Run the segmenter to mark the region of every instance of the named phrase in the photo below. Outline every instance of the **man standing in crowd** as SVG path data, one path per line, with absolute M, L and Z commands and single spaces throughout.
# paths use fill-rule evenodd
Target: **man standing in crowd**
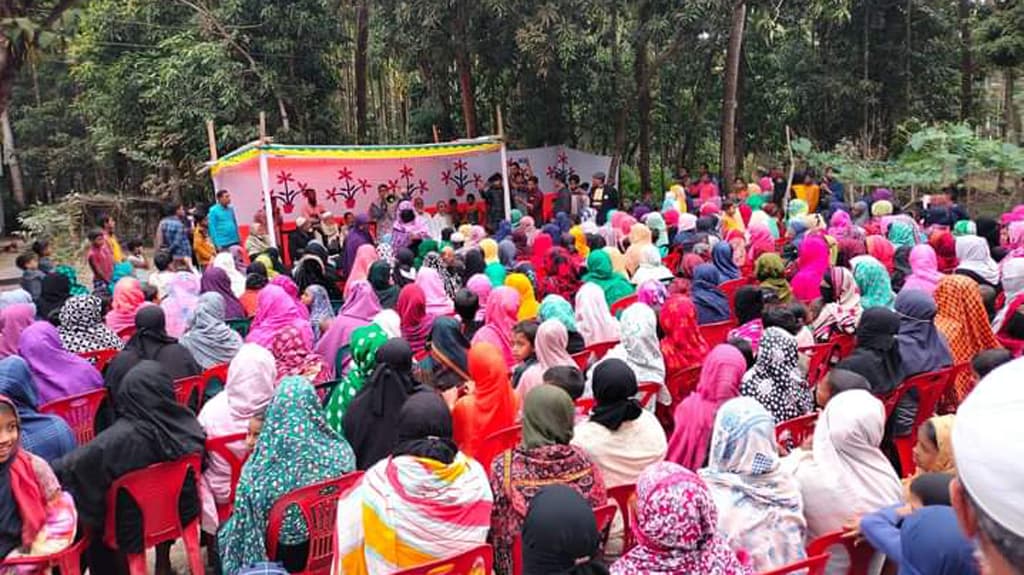
M 376 202 L 371 203 L 369 211 L 371 218 L 376 222 L 377 236 L 379 238 L 391 232 L 394 220 L 393 207 L 396 203 L 391 195 L 386 184 L 380 184 L 378 187 L 378 198 Z
M 164 217 L 159 223 L 155 242 L 154 251 L 166 250 L 172 258 L 172 265 L 170 266 L 173 271 L 186 271 L 191 269 L 192 251 L 188 233 L 183 222 L 185 212 L 182 204 L 175 202 L 168 202 L 163 209 Z
M 977 542 L 981 572 L 990 575 L 1021 575 L 1024 564 L 1024 472 L 1024 453 L 1018 440 L 1024 432 L 1024 388 L 1020 384 L 1019 370 L 1024 366 L 1024 360 L 1019 359 L 995 369 L 983 379 L 958 408 L 952 434 L 952 440 L 957 476 L 950 485 L 950 495 L 961 528 L 967 537 Z
M 120 263 L 125 258 L 119 242 L 115 234 L 115 222 L 112 216 L 105 214 L 100 217 L 100 225 L 112 255 L 114 263 Z
M 213 244 L 219 252 L 240 244 L 240 240 L 234 208 L 231 204 L 231 198 L 229 190 L 220 190 L 217 194 L 217 202 L 210 209 L 207 215 L 208 221 L 209 234 Z
M 485 201 L 487 208 L 487 225 L 490 231 L 496 230 L 500 222 L 505 219 L 505 210 L 504 193 L 502 185 L 502 177 L 500 173 L 494 173 L 488 180 L 488 187 L 480 191 L 481 198 Z
M 555 214 L 562 212 L 572 215 L 576 213 L 572 191 L 566 185 L 565 180 L 561 177 L 554 178 L 555 194 L 552 213 Z M 542 219 L 534 219 L 538 223 L 542 223 Z M 578 177 L 572 176 L 576 178 L 578 184 Z
M 602 172 L 597 172 L 592 177 L 590 207 L 597 212 L 596 221 L 597 225 L 604 225 L 606 221 L 608 212 L 613 209 L 618 209 L 619 201 L 617 190 L 612 186 L 606 184 L 606 175 Z
M 576 216 L 580 216 L 582 211 L 588 204 L 587 191 L 580 186 L 580 176 L 574 173 L 569 176 L 568 183 L 572 199 L 572 210 L 571 215 Z

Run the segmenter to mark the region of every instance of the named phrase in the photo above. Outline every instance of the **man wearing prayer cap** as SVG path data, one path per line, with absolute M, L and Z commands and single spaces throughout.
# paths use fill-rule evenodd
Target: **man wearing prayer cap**
M 978 542 L 983 573 L 990 575 L 1024 575 L 1024 444 L 1020 441 L 1024 433 L 1024 384 L 1020 375 L 1024 365 L 1024 359 L 1017 359 L 996 369 L 984 378 L 959 407 L 952 435 L 952 441 L 958 477 L 950 484 L 951 498 L 961 527 L 967 536 Z

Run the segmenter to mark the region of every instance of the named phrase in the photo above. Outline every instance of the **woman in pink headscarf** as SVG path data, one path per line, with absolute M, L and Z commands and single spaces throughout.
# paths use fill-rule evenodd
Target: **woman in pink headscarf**
M 357 249 L 354 262 L 345 284 L 344 295 L 347 299 L 349 295 L 351 285 L 358 281 L 367 280 L 370 266 L 379 258 L 376 248 L 371 244 L 364 244 Z
M 493 287 L 486 275 L 479 273 L 470 277 L 466 284 L 466 288 L 478 297 L 478 308 L 475 319 L 478 322 L 483 321 L 489 297 Z
M 804 303 L 808 303 L 820 297 L 820 289 L 822 280 L 829 266 L 829 248 L 827 242 L 819 235 L 806 236 L 800 244 L 798 251 L 797 267 L 798 271 L 791 282 L 794 297 Z
M 933 294 L 938 282 L 944 276 L 938 270 L 937 256 L 933 248 L 928 244 L 918 244 L 910 250 L 909 261 L 912 273 L 905 278 L 904 284 L 901 290 L 915 289 Z
M 257 312 L 246 338 L 246 343 L 255 343 L 269 349 L 278 331 L 290 325 L 296 326 L 306 345 L 311 346 L 313 342 L 312 329 L 308 319 L 299 314 L 295 300 L 279 286 L 271 283 L 260 290 L 257 301 Z
M 838 241 L 845 238 L 856 239 L 861 239 L 864 233 L 854 224 L 850 215 L 846 211 L 835 211 L 830 220 L 830 224 L 827 231 L 828 234 Z
M 527 393 L 534 388 L 543 384 L 543 375 L 550 368 L 558 366 L 576 366 L 575 362 L 567 351 L 568 339 L 568 332 L 565 326 L 557 319 L 547 319 L 538 327 L 534 341 L 534 351 L 537 361 L 524 371 L 519 381 L 516 392 L 520 399 L 520 403 L 525 400 Z
M 472 345 L 482 342 L 492 344 L 501 351 L 509 371 L 517 364 L 512 352 L 512 328 L 516 323 L 520 302 L 518 293 L 513 288 L 506 286 L 499 286 L 490 293 L 484 319 L 484 325 L 477 331 L 472 340 Z
M 696 390 L 684 399 L 676 409 L 674 415 L 675 427 L 669 442 L 666 460 L 678 463 L 692 470 L 702 468 L 707 457 L 715 416 L 719 407 L 726 401 L 738 395 L 741 380 L 747 368 L 746 360 L 738 349 L 728 344 L 719 344 L 712 349 L 705 359 Z
M 752 262 L 756 262 L 757 258 L 764 253 L 771 253 L 775 251 L 775 244 L 774 239 L 768 226 L 763 223 L 752 223 L 748 228 L 749 240 L 747 261 Z
M 298 285 L 289 277 L 282 274 L 279 274 L 270 281 L 270 284 L 275 285 L 283 289 L 286 294 L 291 298 L 298 312 L 305 320 L 309 320 L 309 310 L 301 301 Z
M 19 339 L 23 331 L 35 321 L 36 309 L 32 303 L 20 303 L 11 305 L 0 311 L 0 327 L 2 327 L 2 339 L 0 339 L 0 358 L 4 358 L 18 354 Z
M 436 317 L 451 315 L 455 312 L 452 301 L 448 297 L 444 287 L 444 283 L 440 275 L 435 269 L 424 266 L 420 268 L 417 274 L 416 283 L 423 290 L 426 301 L 426 310 L 429 315 Z
M 116 333 L 135 327 L 134 321 L 137 310 L 145 302 L 145 297 L 138 280 L 132 277 L 124 277 L 117 282 L 114 288 L 111 308 L 106 317 L 105 322 L 107 326 Z
M 339 349 L 348 344 L 351 338 L 351 333 L 356 329 L 370 324 L 374 318 L 382 309 L 372 285 L 364 280 L 351 282 L 351 288 L 343 304 L 329 328 L 321 337 L 316 346 L 316 351 L 326 364 L 329 377 L 342 374 L 334 374 L 336 356 Z

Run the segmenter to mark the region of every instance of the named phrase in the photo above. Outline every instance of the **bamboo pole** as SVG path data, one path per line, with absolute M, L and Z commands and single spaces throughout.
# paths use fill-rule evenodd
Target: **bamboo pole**
M 210 161 L 215 163 L 218 159 L 218 155 L 215 131 L 214 122 L 211 118 L 206 121 L 206 128 L 208 139 Z

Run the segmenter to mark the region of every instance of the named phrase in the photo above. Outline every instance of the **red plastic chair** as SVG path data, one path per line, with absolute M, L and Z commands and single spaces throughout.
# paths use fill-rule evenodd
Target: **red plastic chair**
M 59 569 L 61 575 L 81 575 L 81 556 L 91 543 L 91 537 L 89 531 L 83 531 L 79 540 L 60 552 L 42 556 L 7 558 L 0 562 L 0 570 L 13 569 L 17 567 L 34 567 L 41 572 L 55 568 Z
M 781 237 L 776 239 L 774 243 L 775 251 L 780 254 L 781 254 L 786 245 L 789 243 L 789 239 L 785 237 Z
M 116 504 L 118 492 L 123 489 L 139 507 L 143 520 L 143 531 L 144 549 L 152 548 L 158 544 L 183 538 L 191 573 L 204 573 L 204 568 L 199 543 L 199 516 L 189 524 L 182 527 L 178 511 L 178 501 L 188 473 L 192 472 L 197 484 L 200 476 L 201 464 L 201 454 L 194 454 L 175 461 L 156 464 L 124 475 L 116 480 L 106 494 L 106 517 L 103 541 L 107 547 L 117 551 L 116 520 Z M 131 575 L 147 575 L 146 553 L 126 554 Z
M 201 408 L 204 399 L 205 389 L 205 381 L 201 375 L 197 375 L 176 380 L 174 383 L 174 391 L 177 402 L 182 405 L 191 409 L 197 414 Z M 197 393 L 197 402 L 193 409 L 192 404 L 193 393 Z
M 724 294 L 730 303 L 730 309 L 734 310 L 733 300 L 736 293 L 740 288 L 751 284 L 751 280 L 748 278 L 742 277 L 740 278 L 726 281 L 720 284 L 719 288 Z
M 589 350 L 585 350 L 571 356 L 580 370 L 585 371 L 588 366 L 590 358 L 592 354 Z
M 598 531 L 603 532 L 609 527 L 618 509 L 614 503 L 608 503 L 608 504 L 594 508 L 594 513 L 597 525 Z
M 233 510 L 233 504 L 237 487 L 244 464 L 249 454 L 248 449 L 243 447 L 243 455 L 239 454 L 228 446 L 243 441 L 243 446 L 248 433 L 238 433 L 218 437 L 206 438 L 205 449 L 207 455 L 216 454 L 227 462 L 230 467 L 230 495 L 227 503 L 217 505 L 217 510 L 219 521 L 222 525 L 228 518 Z
M 619 313 L 638 301 L 638 296 L 634 294 L 620 299 L 610 305 L 610 312 L 613 317 L 618 317 Z
M 796 418 L 785 421 L 775 426 L 776 441 L 781 453 L 787 453 L 792 447 L 801 445 L 806 438 L 813 435 L 819 412 L 814 412 Z
M 842 531 L 837 531 L 821 536 L 807 544 L 806 551 L 809 556 L 815 556 L 827 552 L 835 546 L 843 546 L 850 560 L 850 565 L 846 575 L 867 575 L 870 565 L 875 554 L 875 549 L 865 541 L 858 543 L 856 537 L 848 536 Z
M 277 556 L 277 546 L 284 519 L 286 509 L 293 505 L 298 507 L 308 528 L 309 536 L 309 547 L 305 568 L 299 575 L 330 575 L 334 554 L 337 519 L 337 505 L 340 498 L 346 495 L 357 486 L 363 475 L 363 471 L 357 471 L 338 478 L 331 479 L 297 489 L 277 499 L 270 511 L 266 536 L 267 556 L 272 559 Z
M 778 569 L 762 573 L 759 575 L 782 575 L 800 573 L 807 575 L 824 575 L 830 556 L 829 552 L 824 554 L 816 555 L 802 561 L 796 562 Z
M 912 429 L 909 435 L 893 437 L 893 442 L 899 456 L 902 471 L 905 477 L 913 474 L 916 467 L 913 461 L 912 451 L 916 440 L 919 426 L 935 414 L 937 405 L 939 401 L 953 382 L 954 370 L 960 368 L 948 368 L 932 372 L 916 375 L 906 380 L 892 393 L 884 399 L 887 419 L 891 416 L 903 395 L 913 388 L 918 388 L 918 408 Z
M 834 347 L 833 343 L 823 343 L 799 348 L 800 353 L 810 355 L 807 373 L 807 386 L 813 389 L 823 378 L 829 370 Z
M 513 448 L 521 442 L 522 432 L 522 425 L 513 425 L 500 430 L 491 434 L 484 439 L 485 452 L 499 454 L 509 449 Z M 485 468 L 489 470 L 491 461 L 488 461 Z
M 680 371 L 673 374 L 667 379 L 666 384 L 672 396 L 673 408 L 680 403 L 695 390 L 698 385 L 702 368 L 702 364 L 698 364 Z
M 77 445 L 81 446 L 89 442 L 95 435 L 94 426 L 97 413 L 100 407 L 107 396 L 106 388 L 102 388 L 88 392 L 71 396 L 42 405 L 39 409 L 40 412 L 59 416 L 68 424 L 74 434 Z
M 585 351 L 593 354 L 595 362 L 602 359 L 608 351 L 618 345 L 619 341 L 611 341 L 609 342 L 601 342 L 593 344 L 584 349 Z
M 842 360 L 851 354 L 856 344 L 855 336 L 850 334 L 838 334 L 833 336 L 829 342 L 835 347 L 834 356 L 837 360 Z
M 226 384 L 229 364 L 225 363 L 223 364 L 219 364 L 205 370 L 201 375 L 204 393 L 210 389 L 210 385 L 215 381 L 219 381 L 222 390 Z
M 84 359 L 85 359 L 96 368 L 96 370 L 102 374 L 109 363 L 119 352 L 119 350 L 111 348 L 79 353 L 78 355 Z
M 737 327 L 736 323 L 731 320 L 726 321 L 702 325 L 698 327 L 707 344 L 711 347 L 727 341 L 729 331 Z
M 636 538 L 632 531 L 633 519 L 635 512 L 636 493 L 636 484 L 627 484 L 608 489 L 607 493 L 609 499 L 614 501 L 616 506 L 622 515 L 624 528 L 624 545 L 622 550 L 623 554 L 636 545 Z
M 616 514 L 617 508 L 614 503 L 610 503 L 593 509 L 594 514 L 598 530 L 602 537 L 602 545 L 606 545 L 610 525 Z M 512 575 L 522 575 L 523 571 L 522 558 L 522 538 L 521 533 L 516 533 L 512 546 L 513 568 Z
M 1011 352 L 1012 356 L 1015 358 L 1020 357 L 1024 351 L 1024 340 L 1016 340 L 1003 335 L 996 335 L 997 339 L 1001 345 Z
M 457 555 L 426 564 L 396 572 L 394 575 L 490 575 L 493 571 L 493 550 L 491 546 L 484 544 Z
M 129 326 L 117 331 L 116 333 L 119 338 L 126 342 L 134 336 L 137 330 L 136 326 Z
M 640 395 L 640 399 L 638 400 L 641 406 L 647 406 L 652 404 L 656 399 L 661 388 L 660 384 L 656 382 L 640 382 L 638 385 L 638 395 Z

